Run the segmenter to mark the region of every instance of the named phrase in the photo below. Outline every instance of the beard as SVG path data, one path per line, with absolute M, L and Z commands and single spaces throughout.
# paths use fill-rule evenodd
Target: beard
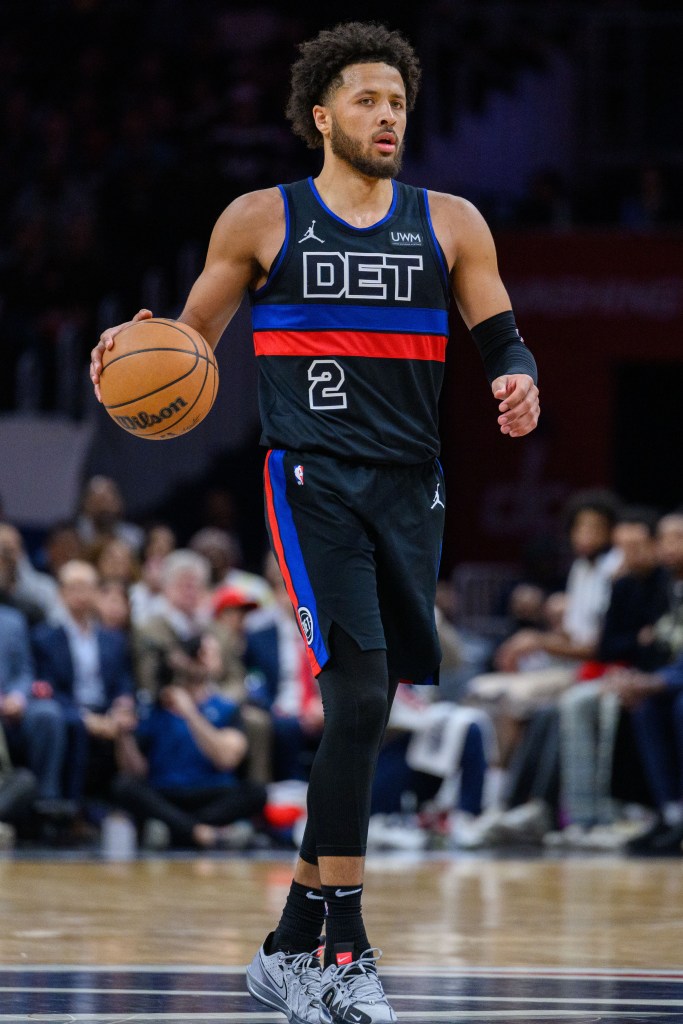
M 382 157 L 364 153 L 361 144 L 349 135 L 341 128 L 336 120 L 331 121 L 330 143 L 333 154 L 343 160 L 360 173 L 368 177 L 383 179 L 394 178 L 399 174 L 401 168 L 403 156 L 403 142 L 398 144 L 393 157 Z

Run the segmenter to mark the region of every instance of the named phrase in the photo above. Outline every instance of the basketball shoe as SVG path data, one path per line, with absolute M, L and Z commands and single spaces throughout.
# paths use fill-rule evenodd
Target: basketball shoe
M 357 960 L 345 959 L 351 956 L 351 952 L 335 947 L 337 964 L 332 964 L 323 971 L 320 987 L 320 1023 L 325 1024 L 394 1024 L 398 1018 L 386 997 L 376 969 L 376 963 L 383 954 L 379 949 L 367 949 Z
M 274 933 L 270 933 L 246 971 L 247 987 L 252 996 L 259 1001 L 284 1013 L 291 1024 L 320 1024 L 319 1004 L 321 969 L 318 952 L 293 954 L 288 954 L 282 951 L 268 952 Z

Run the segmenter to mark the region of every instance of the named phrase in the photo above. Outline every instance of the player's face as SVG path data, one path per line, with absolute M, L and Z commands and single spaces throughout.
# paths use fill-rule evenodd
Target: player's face
M 325 112 L 324 127 L 327 131 L 332 152 L 337 158 L 346 162 L 361 173 L 370 177 L 393 178 L 400 172 L 406 123 L 406 98 L 402 77 L 396 69 L 383 63 L 349 65 L 342 73 L 342 84 L 335 92 L 328 107 L 322 108 Z

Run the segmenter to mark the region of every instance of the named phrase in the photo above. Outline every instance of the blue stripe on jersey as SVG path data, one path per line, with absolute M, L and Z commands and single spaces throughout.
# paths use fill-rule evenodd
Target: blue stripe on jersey
M 449 332 L 448 312 L 444 310 L 423 308 L 396 308 L 343 305 L 324 305 L 311 303 L 296 305 L 263 304 L 255 306 L 252 311 L 253 330 L 275 330 L 282 329 L 325 330 L 378 331 L 384 333 L 409 333 L 443 335 L 447 336 Z
M 274 508 L 281 540 L 289 572 L 299 606 L 307 608 L 311 615 L 314 627 L 313 641 L 310 645 L 321 668 L 325 665 L 329 657 L 319 625 L 316 600 L 304 561 L 292 512 L 286 496 L 286 481 L 284 469 L 285 450 L 272 450 L 268 463 L 268 469 L 272 488 Z

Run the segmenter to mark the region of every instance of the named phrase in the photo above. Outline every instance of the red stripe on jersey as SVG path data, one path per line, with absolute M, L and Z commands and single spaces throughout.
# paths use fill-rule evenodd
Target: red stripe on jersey
M 269 449 L 266 456 L 264 471 L 264 486 L 266 505 L 266 513 L 272 536 L 274 550 L 287 592 L 295 612 L 299 605 L 290 572 L 288 568 L 274 504 L 272 485 L 268 465 L 272 453 Z M 312 671 L 316 675 L 320 673 L 321 668 L 311 647 L 306 644 L 305 648 Z M 294 616 L 301 632 L 298 615 Z
M 274 331 L 254 331 L 255 352 L 257 356 L 351 356 L 384 359 L 405 359 L 445 362 L 447 337 L 443 335 L 413 334 L 330 330 L 322 331 L 278 330 Z

